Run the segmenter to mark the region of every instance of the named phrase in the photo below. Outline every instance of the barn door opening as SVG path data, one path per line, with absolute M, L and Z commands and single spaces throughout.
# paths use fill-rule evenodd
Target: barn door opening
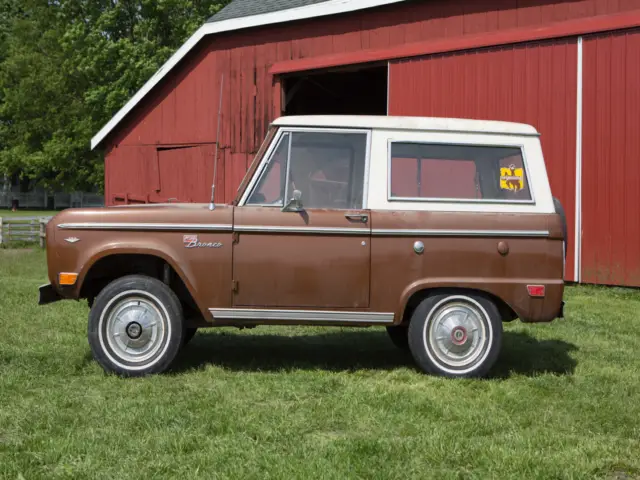
M 283 114 L 288 115 L 320 115 L 324 114 L 359 115 L 387 115 L 388 69 L 387 64 L 368 67 L 357 67 L 335 70 L 292 74 L 282 78 L 283 90 Z

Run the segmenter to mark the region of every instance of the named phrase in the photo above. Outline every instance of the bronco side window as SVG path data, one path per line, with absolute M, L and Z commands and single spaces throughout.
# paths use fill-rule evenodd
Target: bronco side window
M 292 133 L 292 140 L 288 176 L 287 199 L 295 189 L 301 192 L 303 205 L 307 208 L 350 209 L 358 209 L 363 207 L 364 179 L 366 157 L 367 133 L 301 131 Z
M 514 147 L 436 144 L 400 142 L 393 142 L 390 147 L 389 196 L 390 200 L 444 201 L 450 200 L 461 201 L 498 202 L 515 203 L 532 201 L 532 197 L 521 148 Z
M 349 132 L 298 130 L 283 133 L 265 166 L 255 187 L 245 205 L 276 206 L 283 207 L 283 198 L 291 198 L 294 190 L 301 191 L 303 208 L 350 209 L 363 208 L 365 167 L 366 163 L 368 134 L 364 132 Z

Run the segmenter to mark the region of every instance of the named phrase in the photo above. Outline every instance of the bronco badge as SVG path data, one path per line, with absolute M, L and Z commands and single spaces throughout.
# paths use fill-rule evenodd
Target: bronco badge
M 200 242 L 197 235 L 183 235 L 183 241 L 185 248 L 219 248 L 223 247 L 223 244 L 219 242 Z

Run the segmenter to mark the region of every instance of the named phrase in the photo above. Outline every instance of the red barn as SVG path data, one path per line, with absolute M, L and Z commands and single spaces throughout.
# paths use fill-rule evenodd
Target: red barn
M 231 200 L 271 120 L 283 114 L 363 114 L 436 116 L 516 121 L 532 124 L 540 131 L 553 191 L 562 201 L 568 214 L 570 235 L 567 276 L 570 281 L 640 286 L 640 31 L 640 0 L 235 0 L 200 28 L 92 140 L 92 146 L 106 149 L 106 203 L 115 204 L 174 200 L 208 202 L 216 147 L 219 143 L 217 202 Z

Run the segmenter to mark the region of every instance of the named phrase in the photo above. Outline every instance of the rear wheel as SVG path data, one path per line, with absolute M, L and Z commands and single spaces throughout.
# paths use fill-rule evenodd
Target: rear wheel
M 499 312 L 494 303 L 483 295 L 473 294 L 444 293 L 430 296 L 423 300 L 413 314 L 409 328 L 409 347 L 417 364 L 424 372 L 443 376 L 464 378 L 485 376 L 494 364 L 500 351 L 502 338 L 502 324 Z
M 88 336 L 90 346 L 95 360 L 108 372 L 124 376 L 141 376 L 162 372 L 168 369 L 178 352 L 183 340 L 183 314 L 181 304 L 173 291 L 165 284 L 154 278 L 137 275 L 117 279 L 104 288 L 97 297 L 89 315 Z

